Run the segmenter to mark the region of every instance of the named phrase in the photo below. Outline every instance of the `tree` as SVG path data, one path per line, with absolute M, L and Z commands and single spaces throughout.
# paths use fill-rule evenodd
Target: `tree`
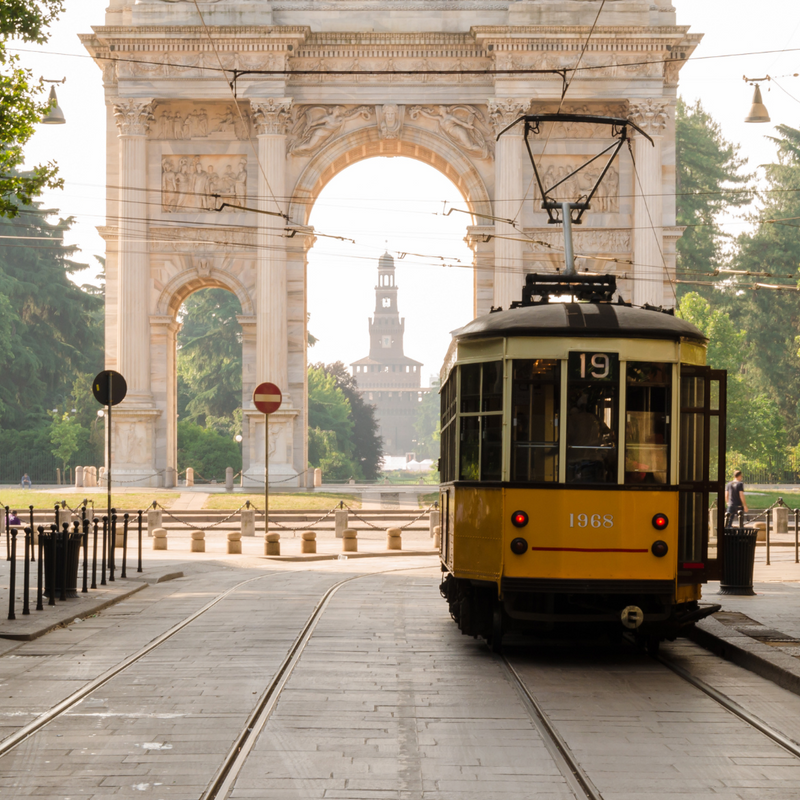
M 419 405 L 417 418 L 415 422 L 415 431 L 417 443 L 416 448 L 416 456 L 418 460 L 429 459 L 438 459 L 440 454 L 440 402 L 439 391 L 440 383 L 437 379 L 432 381 L 431 391 L 424 395 Z
M 53 420 L 50 433 L 50 440 L 54 446 L 52 451 L 54 456 L 62 461 L 63 468 L 66 469 L 75 453 L 79 450 L 82 438 L 85 438 L 86 432 L 69 413 L 53 414 Z
M 195 293 L 187 299 L 181 311 L 183 326 L 178 336 L 178 416 L 205 427 L 211 427 L 230 437 L 241 431 L 242 365 L 242 330 L 236 316 L 242 312 L 237 297 L 224 289 L 207 289 Z
M 348 371 L 343 362 L 338 361 L 331 364 L 315 364 L 314 368 L 323 370 L 326 374 L 334 378 L 336 384 L 350 404 L 353 427 L 351 438 L 353 458 L 360 467 L 361 477 L 367 480 L 376 480 L 380 473 L 383 454 L 383 443 L 378 431 L 378 423 L 375 416 L 374 407 L 367 403 L 358 389 L 356 380 Z
M 702 280 L 705 275 L 711 276 L 725 261 L 724 247 L 732 238 L 723 231 L 718 221 L 719 214 L 750 204 L 753 192 L 747 186 L 754 176 L 742 173 L 747 161 L 739 155 L 739 145 L 733 145 L 723 137 L 721 127 L 704 109 L 700 101 L 689 107 L 680 98 L 677 105 L 676 130 L 677 169 L 677 225 L 687 227 L 677 245 L 679 276 L 691 280 Z
M 235 473 L 242 469 L 240 447 L 229 437 L 212 430 L 208 430 L 187 420 L 178 422 L 178 468 L 182 473 L 188 466 L 194 469 L 197 479 L 224 481 L 227 467 L 232 467 Z
M 24 160 L 23 148 L 33 134 L 35 124 L 41 120 L 50 108 L 50 101 L 40 101 L 44 88 L 42 81 L 35 82 L 31 71 L 20 67 L 19 57 L 8 53 L 6 45 L 10 37 L 30 43 L 45 43 L 49 37 L 47 28 L 56 18 L 63 8 L 63 0 L 5 0 L 0 6 L 0 119 L 0 216 L 15 218 L 21 207 L 32 204 L 33 199 L 44 187 L 57 188 L 64 184 L 56 177 L 56 164 L 40 165 L 24 173 L 17 172 Z

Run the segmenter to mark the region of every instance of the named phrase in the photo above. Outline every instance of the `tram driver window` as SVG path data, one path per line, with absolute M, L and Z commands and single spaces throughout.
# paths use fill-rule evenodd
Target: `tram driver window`
M 459 480 L 499 481 L 502 476 L 502 422 L 503 366 L 501 361 L 460 366 L 461 385 L 460 410 L 460 447 Z
M 567 463 L 566 467 L 567 483 L 578 484 L 617 484 L 618 440 L 618 405 L 619 364 L 618 353 L 573 352 L 569 354 L 567 397 Z
M 672 365 L 667 363 L 629 362 L 627 366 L 625 445 L 625 484 L 666 484 L 668 480 L 668 469 L 670 406 L 672 375 Z
M 558 482 L 558 468 L 560 363 L 556 360 L 537 359 L 533 360 L 517 360 L 513 361 L 511 479 L 515 481 L 536 482 Z

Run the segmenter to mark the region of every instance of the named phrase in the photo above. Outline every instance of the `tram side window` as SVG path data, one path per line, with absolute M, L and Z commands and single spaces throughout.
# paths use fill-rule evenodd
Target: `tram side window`
M 669 436 L 672 365 L 664 363 L 638 362 L 629 362 L 627 366 L 625 460 L 625 482 L 631 484 L 667 484 L 669 472 Z
M 500 361 L 481 364 L 462 365 L 459 369 L 461 377 L 460 428 L 460 451 L 459 480 L 500 480 L 502 476 L 502 409 L 503 365 Z
M 440 475 L 442 482 L 449 482 L 455 480 L 456 436 L 457 427 L 456 422 L 456 373 L 453 371 L 441 391 L 441 440 Z
M 515 481 L 536 482 L 558 482 L 558 460 L 560 389 L 560 364 L 558 360 L 537 359 L 533 360 L 517 360 L 513 361 L 511 479 Z
M 618 386 L 619 382 L 619 356 L 614 353 L 573 352 L 569 354 L 567 396 L 567 483 L 578 484 L 617 484 L 619 412 Z

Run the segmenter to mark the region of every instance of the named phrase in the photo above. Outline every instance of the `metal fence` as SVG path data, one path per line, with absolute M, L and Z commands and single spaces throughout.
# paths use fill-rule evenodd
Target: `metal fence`
M 743 479 L 746 484 L 800 484 L 800 464 L 797 459 L 788 458 L 784 461 L 778 463 L 756 464 L 741 463 L 738 467 L 743 472 Z M 728 464 L 729 473 L 736 468 L 736 464 Z
M 57 469 L 61 469 L 63 465 L 59 459 L 47 452 L 31 451 L 27 452 L 4 454 L 0 460 L 0 484 L 19 484 L 23 475 L 27 473 L 33 485 L 50 484 L 54 486 L 57 482 Z

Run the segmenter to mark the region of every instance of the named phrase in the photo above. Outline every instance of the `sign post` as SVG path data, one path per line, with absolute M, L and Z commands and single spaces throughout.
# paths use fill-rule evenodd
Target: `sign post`
M 107 487 L 107 501 L 109 526 L 111 521 L 111 474 L 112 452 L 111 442 L 112 438 L 112 407 L 122 402 L 127 393 L 127 384 L 125 378 L 118 372 L 111 370 L 104 370 L 95 377 L 92 386 L 92 390 L 95 398 L 101 405 L 106 406 L 108 418 L 107 449 L 107 471 L 106 475 Z
M 273 383 L 263 382 L 256 387 L 253 394 L 255 408 L 265 415 L 265 496 L 265 537 L 268 533 L 269 519 L 269 416 L 280 408 L 282 401 L 282 394 L 279 388 Z

